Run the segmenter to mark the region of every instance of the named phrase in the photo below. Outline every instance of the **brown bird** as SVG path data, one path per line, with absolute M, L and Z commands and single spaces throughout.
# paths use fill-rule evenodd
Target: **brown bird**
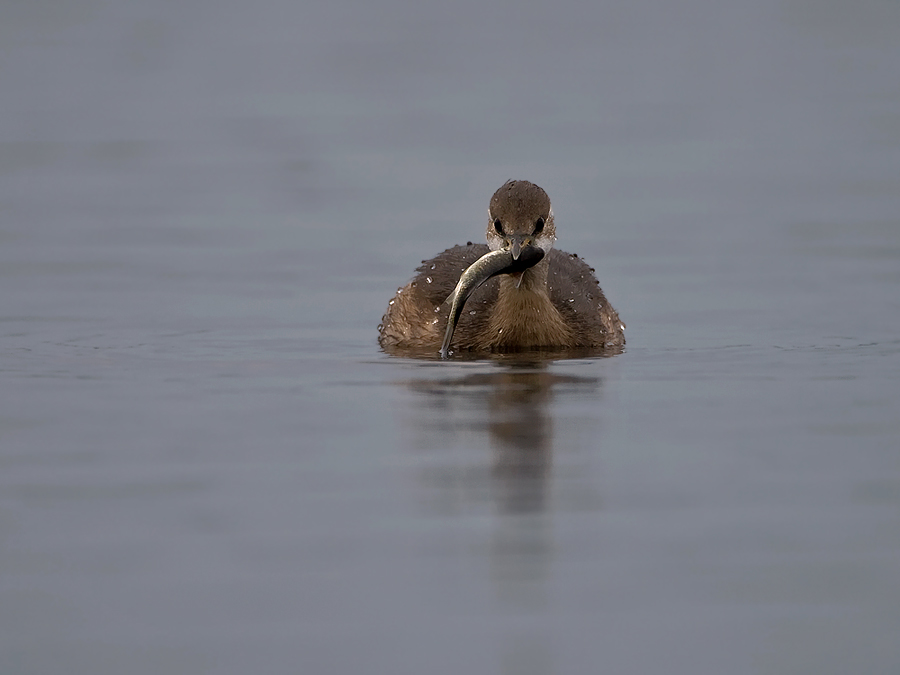
M 397 355 L 414 355 L 439 352 L 446 357 L 449 352 L 504 352 L 530 350 L 622 350 L 625 327 L 604 295 L 593 272 L 578 256 L 553 249 L 556 233 L 550 199 L 544 190 L 528 181 L 509 181 L 496 191 L 490 202 L 486 245 L 470 243 L 448 249 L 429 260 L 423 261 L 414 279 L 392 298 L 379 328 L 379 343 L 386 352 Z

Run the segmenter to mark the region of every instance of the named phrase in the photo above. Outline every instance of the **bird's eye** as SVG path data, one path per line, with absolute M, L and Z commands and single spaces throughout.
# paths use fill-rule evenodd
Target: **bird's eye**
M 504 234 L 502 225 L 501 220 L 498 218 L 494 220 L 493 225 L 495 230 L 497 234 L 502 235 Z
M 533 234 L 535 236 L 539 235 L 542 232 L 545 222 L 543 218 L 539 217 L 535 223 Z

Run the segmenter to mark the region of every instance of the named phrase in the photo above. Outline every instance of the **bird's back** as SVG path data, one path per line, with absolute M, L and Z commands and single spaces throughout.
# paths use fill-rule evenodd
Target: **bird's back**
M 399 290 L 390 303 L 379 328 L 379 343 L 387 351 L 398 354 L 422 351 L 438 351 L 447 325 L 449 308 L 444 304 L 465 270 L 490 250 L 486 244 L 468 244 L 453 247 L 422 263 L 411 282 Z M 624 342 L 624 328 L 615 311 L 607 301 L 591 268 L 576 255 L 551 249 L 548 257 L 548 292 L 550 300 L 570 330 L 572 344 L 539 346 L 571 349 L 620 347 Z M 453 345 L 456 350 L 489 351 L 494 348 L 487 337 L 490 320 L 499 296 L 499 278 L 495 277 L 486 282 L 472 294 L 465 306 L 456 329 Z

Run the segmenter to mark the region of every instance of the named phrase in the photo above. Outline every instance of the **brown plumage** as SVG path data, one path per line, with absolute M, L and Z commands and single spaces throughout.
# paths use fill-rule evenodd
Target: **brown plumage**
M 453 247 L 422 263 L 412 281 L 399 290 L 390 303 L 379 328 L 379 343 L 385 351 L 397 355 L 439 352 L 448 322 L 449 306 L 446 302 L 463 273 L 490 250 L 510 250 L 513 259 L 518 259 L 520 250 L 529 245 L 544 249 L 543 259 L 523 272 L 497 275 L 476 289 L 464 306 L 450 346 L 452 351 L 488 352 L 541 349 L 564 350 L 607 350 L 619 348 L 624 344 L 624 326 L 604 295 L 590 267 L 575 255 L 554 250 L 555 226 L 549 199 L 540 187 L 525 181 L 509 181 L 495 193 L 490 204 L 487 237 L 490 245 L 474 244 Z

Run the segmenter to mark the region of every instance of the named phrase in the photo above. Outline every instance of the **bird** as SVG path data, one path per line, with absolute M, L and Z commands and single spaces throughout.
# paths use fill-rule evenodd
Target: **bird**
M 536 184 L 522 180 L 509 180 L 494 193 L 489 204 L 486 244 L 456 245 L 423 262 L 417 269 L 415 277 L 391 299 L 379 327 L 379 344 L 384 351 L 395 356 L 439 353 L 444 357 L 465 352 L 477 355 L 538 350 L 621 351 L 625 343 L 625 326 L 601 289 L 593 269 L 578 256 L 555 249 L 556 229 L 549 195 Z

